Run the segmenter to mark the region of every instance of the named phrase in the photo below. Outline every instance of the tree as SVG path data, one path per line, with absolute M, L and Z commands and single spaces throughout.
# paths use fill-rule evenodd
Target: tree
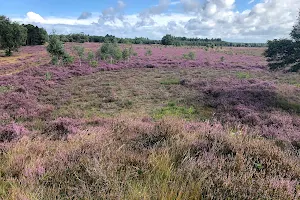
M 290 33 L 291 39 L 282 39 L 278 40 L 268 41 L 268 48 L 265 52 L 265 56 L 266 56 L 269 63 L 269 68 L 272 70 L 282 69 L 288 68 L 289 71 L 295 72 L 300 70 L 300 11 L 299 13 L 299 17 L 297 22 Z
M 0 47 L 5 50 L 7 56 L 11 56 L 13 51 L 18 51 L 19 47 L 25 44 L 27 36 L 27 29 L 24 27 L 15 22 L 11 22 L 8 18 L 4 16 L 0 16 Z
M 172 35 L 168 34 L 166 35 L 162 38 L 161 43 L 164 45 L 172 45 L 173 44 L 173 40 L 174 40 Z
M 298 41 L 300 41 L 300 12 L 299 10 L 298 22 L 294 25 L 292 30 L 290 34 L 290 36 L 291 36 L 293 40 Z
M 63 64 L 68 64 L 73 62 L 73 57 L 72 57 L 67 53 L 65 51 L 63 43 L 59 40 L 59 36 L 57 36 L 54 32 L 50 37 L 49 43 L 47 47 L 47 50 L 50 55 L 51 55 L 52 59 L 52 61 L 51 59 L 52 64 L 56 65 L 61 63 L 62 60 Z
M 27 36 L 26 45 L 42 45 L 46 42 L 48 41 L 48 35 L 45 29 L 44 28 L 40 28 L 31 24 L 25 24 L 27 25 L 22 25 L 27 28 Z

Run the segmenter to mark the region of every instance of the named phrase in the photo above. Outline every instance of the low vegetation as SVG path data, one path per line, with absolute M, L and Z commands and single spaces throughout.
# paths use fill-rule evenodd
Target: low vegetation
M 181 120 L 166 119 L 156 123 L 152 123 L 135 120 L 126 120 L 121 118 L 110 121 L 97 120 L 87 121 L 89 128 L 88 132 L 67 136 L 67 141 L 41 138 L 24 138 L 8 150 L 5 154 L 1 155 L 0 178 L 1 196 L 7 199 L 62 199 L 66 198 L 77 199 L 207 199 L 217 198 L 224 199 L 295 199 L 299 198 L 299 183 L 300 173 L 299 158 L 289 150 L 278 146 L 275 142 L 257 137 L 247 136 L 243 130 L 234 131 L 223 129 L 220 124 L 200 123 L 187 123 Z M 57 126 L 58 131 L 63 130 Z

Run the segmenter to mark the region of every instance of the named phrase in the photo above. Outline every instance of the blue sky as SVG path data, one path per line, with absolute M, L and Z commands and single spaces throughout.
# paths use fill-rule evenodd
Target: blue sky
M 300 0 L 89 0 L 87 1 L 77 0 L 0 0 L 0 13 L 9 17 L 13 20 L 22 23 L 31 23 L 45 28 L 49 32 L 54 29 L 59 33 L 63 33 L 84 32 L 88 34 L 95 34 L 99 35 L 108 33 L 124 37 L 129 37 L 142 36 L 156 39 L 168 33 L 175 35 L 183 35 L 193 37 L 220 37 L 229 41 L 235 41 L 264 42 L 269 39 L 288 37 L 289 31 L 296 20 L 300 4 Z
M 97 13 L 104 9 L 108 7 L 115 6 L 116 1 L 108 0 L 90 0 L 88 1 L 76 0 L 17 0 L 0 0 L 0 13 L 5 15 L 14 16 L 18 16 L 20 17 L 24 15 L 29 11 L 31 11 L 47 16 L 75 16 L 80 15 L 80 13 L 84 11 L 93 12 Z M 160 1 L 150 0 L 127 0 L 125 4 L 132 5 L 126 8 L 126 14 L 132 14 L 138 12 L 147 8 L 150 6 L 157 5 Z M 254 4 L 249 4 L 244 0 L 237 0 L 235 10 L 241 11 L 252 8 Z M 180 7 L 177 3 L 177 5 L 172 6 L 174 10 L 180 12 Z M 173 2 L 178 2 L 175 0 L 173 0 Z M 203 2 L 202 0 L 198 2 Z

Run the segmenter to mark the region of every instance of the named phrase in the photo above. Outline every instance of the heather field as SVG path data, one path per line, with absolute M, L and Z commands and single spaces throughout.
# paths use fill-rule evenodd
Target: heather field
M 44 46 L 23 47 L 11 57 L 0 56 L 0 199 L 10 200 L 63 199 L 214 199 L 300 199 L 300 73 L 272 72 L 268 70 L 266 59 L 263 55 L 265 48 L 225 47 L 206 48 L 192 47 L 178 47 L 155 45 L 133 45 L 134 55 L 127 60 L 114 63 L 100 62 L 93 67 L 84 59 L 81 64 L 76 58 L 73 64 L 66 66 L 56 66 L 49 64 L 50 59 Z M 99 43 L 84 43 L 86 55 L 89 51 L 96 52 L 99 47 Z M 64 46 L 72 55 L 72 43 L 68 43 Z

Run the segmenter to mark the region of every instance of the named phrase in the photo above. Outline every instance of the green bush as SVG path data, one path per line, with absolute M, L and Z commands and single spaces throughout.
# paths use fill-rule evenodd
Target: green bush
M 95 67 L 94 68 L 98 66 L 98 61 L 96 60 L 91 60 L 90 62 L 89 60 L 89 64 L 91 67 Z
M 49 43 L 47 47 L 47 50 L 51 57 L 51 63 L 55 65 L 59 65 L 61 62 L 62 60 L 62 64 L 69 64 L 74 62 L 74 58 L 71 56 L 65 51 L 63 43 L 60 41 L 58 36 L 54 33 L 53 33 L 50 38 Z
M 66 52 L 63 56 L 62 60 L 64 65 L 66 65 L 70 64 L 74 62 L 74 57 L 70 55 L 67 53 Z
M 183 58 L 189 60 L 195 60 L 196 55 L 195 54 L 194 52 L 190 52 L 187 54 L 183 54 Z
M 131 55 L 131 53 L 129 49 L 125 48 L 122 52 L 122 56 L 123 60 L 129 60 L 129 59 Z
M 74 52 L 78 58 L 80 63 L 80 67 L 81 66 L 81 62 L 84 58 L 84 52 L 85 50 L 83 46 L 74 46 L 73 49 Z
M 101 60 L 108 61 L 111 63 L 117 62 L 118 61 L 122 59 L 122 52 L 118 45 L 115 43 L 104 43 L 101 47 L 97 52 L 97 57 L 101 59 Z

